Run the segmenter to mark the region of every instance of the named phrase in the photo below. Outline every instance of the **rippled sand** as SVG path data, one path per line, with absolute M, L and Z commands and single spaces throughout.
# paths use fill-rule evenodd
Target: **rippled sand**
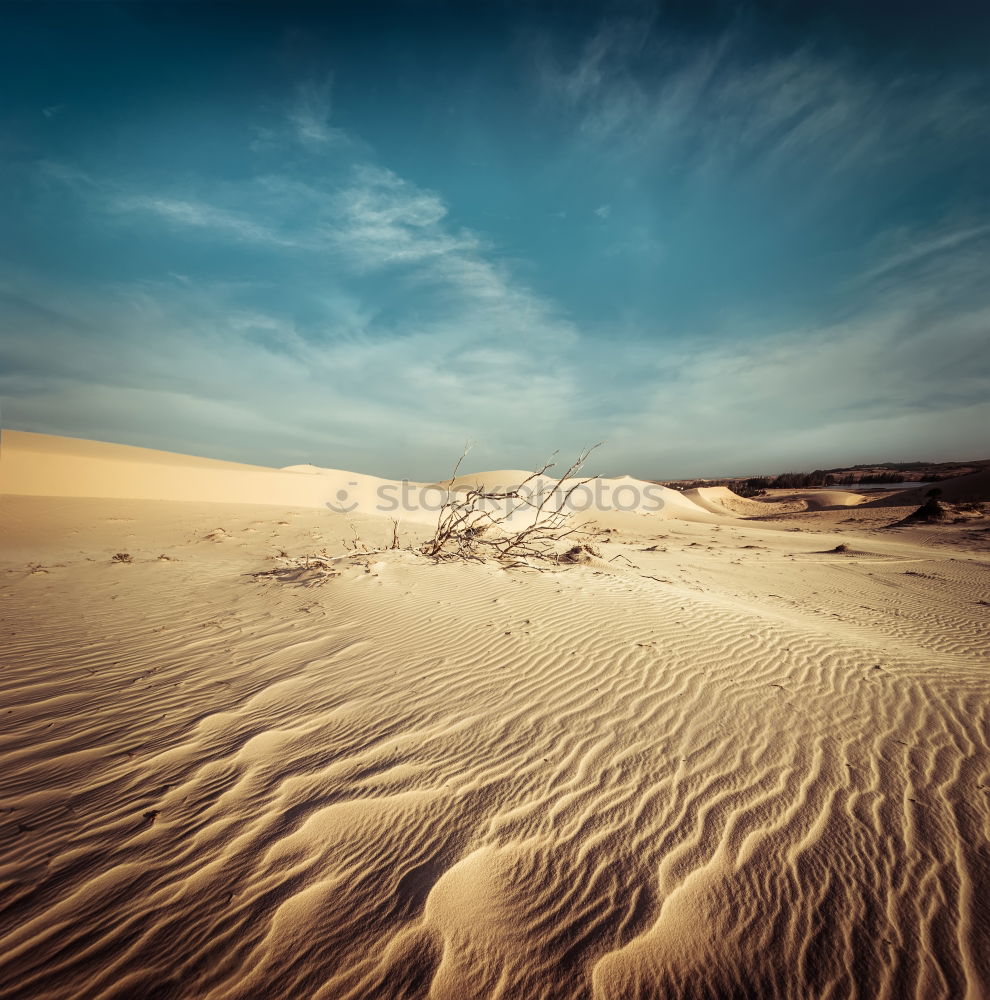
M 990 558 L 985 550 L 941 543 L 922 532 L 792 531 L 771 523 L 648 523 L 614 537 L 601 564 L 537 573 L 468 565 L 435 566 L 404 552 L 341 561 L 339 576 L 252 577 L 280 551 L 342 550 L 350 532 L 319 510 L 143 501 L 6 497 L 0 697 L 0 993 L 11 998 L 515 998 L 764 997 L 975 998 L 990 995 L 990 686 L 987 647 Z M 365 517 L 355 530 L 374 544 L 392 527 Z

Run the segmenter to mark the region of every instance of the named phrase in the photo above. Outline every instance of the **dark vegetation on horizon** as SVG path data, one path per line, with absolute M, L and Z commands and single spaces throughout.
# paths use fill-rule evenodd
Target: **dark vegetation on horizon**
M 820 469 L 809 472 L 786 472 L 774 476 L 768 475 L 728 478 L 665 481 L 661 484 L 682 490 L 686 489 L 715 486 L 727 486 L 740 496 L 747 497 L 762 496 L 768 489 L 799 489 L 841 486 L 878 486 L 915 479 L 919 482 L 936 482 L 967 474 L 990 466 L 990 459 L 963 463 L 947 462 L 939 463 L 918 461 L 910 462 L 890 462 L 853 465 L 840 468 Z

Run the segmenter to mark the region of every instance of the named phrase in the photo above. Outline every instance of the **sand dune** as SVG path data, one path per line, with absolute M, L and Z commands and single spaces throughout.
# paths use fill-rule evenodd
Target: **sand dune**
M 841 507 L 848 507 L 857 506 L 865 502 L 867 498 L 858 493 L 840 490 L 828 489 L 808 490 L 800 495 L 809 510 L 817 510 Z
M 325 486 L 281 470 L 211 460 L 146 449 L 15 431 L 4 430 L 0 441 L 3 493 L 17 495 L 181 500 L 203 502 L 287 503 L 302 506 L 322 506 Z
M 650 482 L 624 476 L 616 478 L 600 477 L 582 487 L 573 498 L 571 508 L 581 522 L 593 521 L 604 528 L 639 527 L 638 517 L 649 515 L 656 520 L 675 519 L 710 523 L 709 511 L 682 492 Z M 521 470 L 498 470 L 467 474 L 433 485 L 438 488 L 450 487 L 457 491 L 479 486 L 492 490 L 507 490 L 527 479 L 532 474 Z M 558 483 L 552 473 L 532 479 L 528 485 L 533 491 L 550 490 Z M 571 487 L 584 481 L 580 474 L 576 477 L 562 480 L 560 488 L 562 494 Z M 721 509 L 717 512 L 724 516 L 727 512 Z
M 763 516 L 800 511 L 808 508 L 802 500 L 782 501 L 751 499 L 743 498 L 726 487 L 704 487 L 685 490 L 682 494 L 703 509 L 722 516 Z
M 482 486 L 491 489 L 503 488 L 517 484 L 532 476 L 532 472 L 524 470 L 490 470 L 478 472 L 463 474 L 432 484 L 439 488 L 450 486 L 455 489 L 465 489 L 477 486 Z M 553 481 L 551 477 L 543 476 L 544 481 Z
M 324 508 L 328 502 L 344 512 L 394 512 L 401 482 L 345 471 L 304 465 L 278 469 L 223 462 L 147 449 L 5 430 L 0 443 L 3 493 L 21 495 L 168 500 L 220 503 L 275 504 L 306 508 Z M 429 496 L 427 508 L 405 511 L 405 519 L 432 523 L 440 496 Z
M 990 995 L 990 683 L 987 676 L 990 554 L 948 526 L 935 547 L 924 530 L 785 530 L 801 522 L 748 522 L 724 495 L 676 496 L 659 511 L 586 512 L 606 527 L 600 563 L 540 573 L 475 564 L 435 565 L 409 551 L 353 555 L 303 572 L 305 554 L 344 555 L 356 539 L 374 549 L 391 537 L 387 516 L 326 509 L 324 474 L 142 457 L 112 446 L 84 447 L 3 434 L 3 670 L 0 674 L 0 994 L 14 998 L 512 998 L 799 997 L 976 998 Z M 340 473 L 360 493 L 390 482 Z M 425 538 L 428 524 L 408 522 L 403 542 Z
M 775 491 L 766 498 L 754 499 L 743 498 L 725 486 L 696 488 L 685 490 L 683 495 L 710 512 L 727 516 L 763 517 L 809 510 L 824 510 L 861 505 L 866 498 L 860 494 L 837 490 Z

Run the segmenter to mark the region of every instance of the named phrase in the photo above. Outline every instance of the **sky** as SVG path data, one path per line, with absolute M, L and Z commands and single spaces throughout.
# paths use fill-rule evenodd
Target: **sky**
M 0 3 L 0 421 L 3 427 L 102 440 L 274 466 L 306 463 L 397 478 L 440 479 L 472 439 L 471 468 L 530 468 L 603 440 L 590 471 L 654 479 L 770 473 L 882 460 L 951 460 L 990 456 L 990 68 L 990 9 L 974 4 L 645 3 L 132 3 Z

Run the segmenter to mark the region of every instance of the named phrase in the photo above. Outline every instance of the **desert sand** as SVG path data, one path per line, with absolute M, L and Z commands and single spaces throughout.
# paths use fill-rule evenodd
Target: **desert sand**
M 916 498 L 875 502 L 842 490 L 744 500 L 721 488 L 664 493 L 662 510 L 587 511 L 578 519 L 597 534 L 600 557 L 543 571 L 467 562 L 433 563 L 410 549 L 387 550 L 396 526 L 375 504 L 389 480 L 306 466 L 275 470 L 106 444 L 4 431 L 0 440 L 3 622 L 0 718 L 0 995 L 12 998 L 434 998 L 938 998 L 990 997 L 990 532 L 978 522 L 888 529 Z M 425 510 L 396 515 L 403 547 L 426 540 L 437 515 Z M 504 484 L 511 470 L 468 477 Z

